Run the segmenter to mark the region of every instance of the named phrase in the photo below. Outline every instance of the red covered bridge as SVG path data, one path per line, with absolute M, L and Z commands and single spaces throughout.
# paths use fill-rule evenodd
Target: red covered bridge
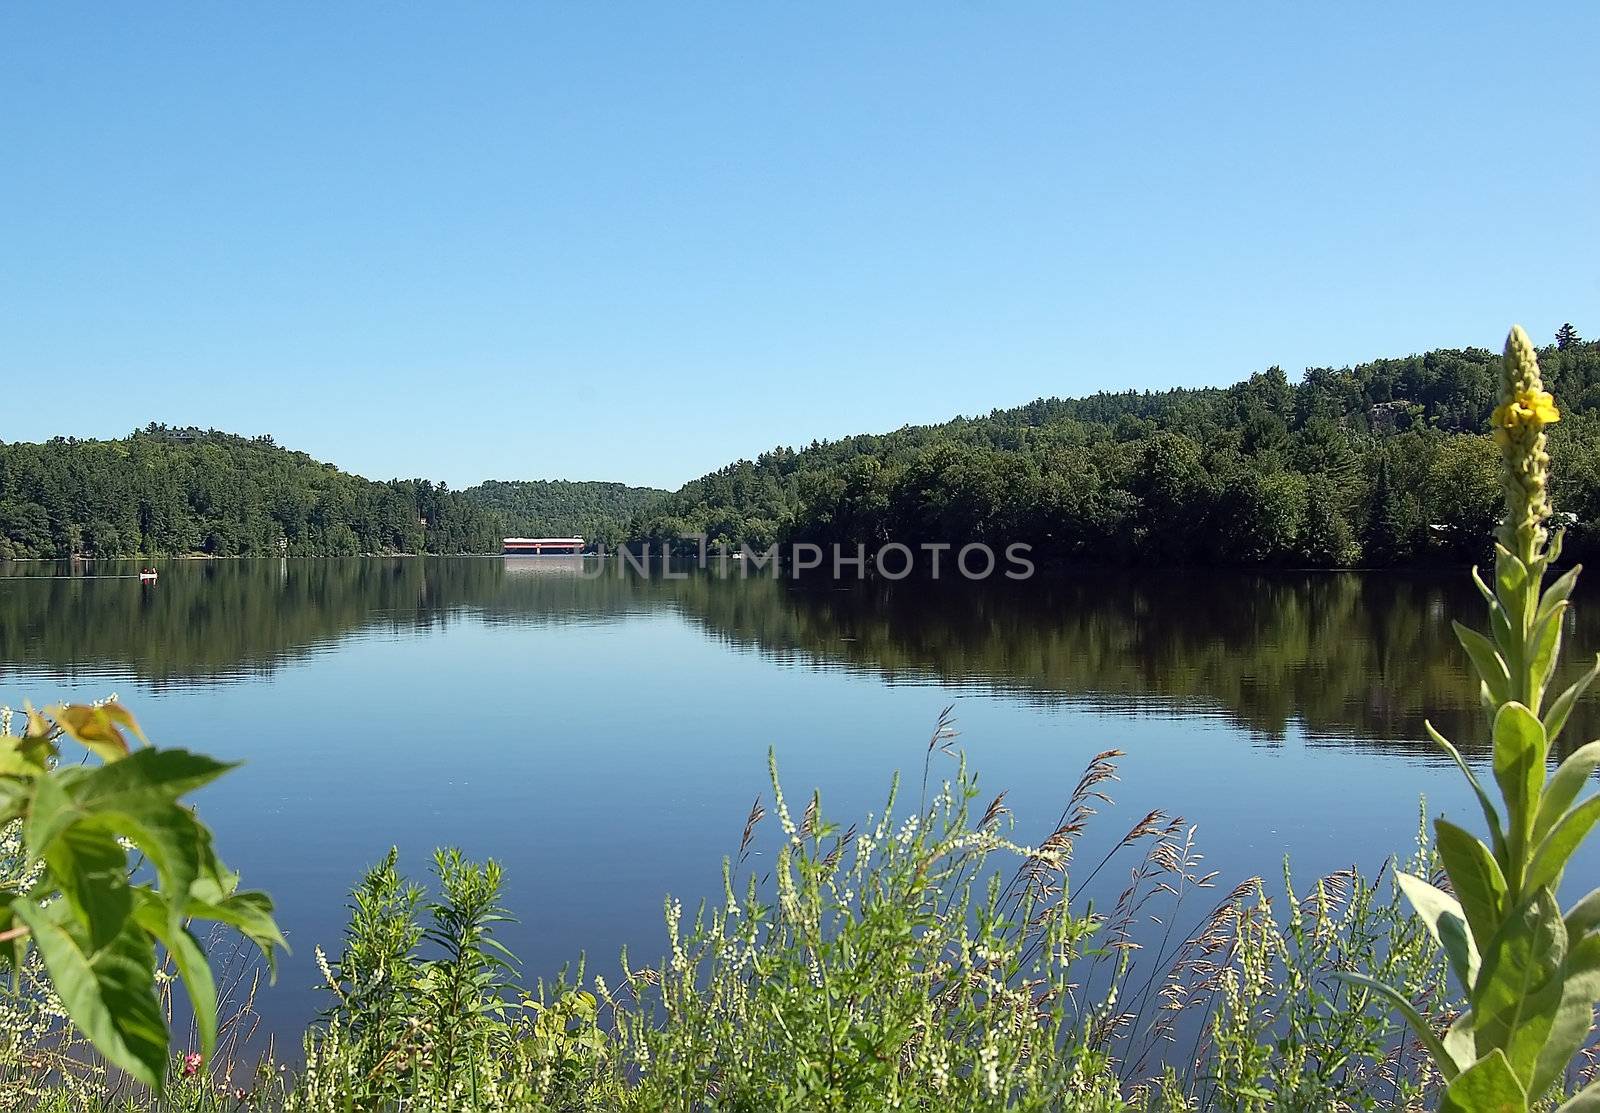
M 573 554 L 582 552 L 586 541 L 581 537 L 551 538 L 531 538 L 509 537 L 503 539 L 503 555 L 512 555 Z

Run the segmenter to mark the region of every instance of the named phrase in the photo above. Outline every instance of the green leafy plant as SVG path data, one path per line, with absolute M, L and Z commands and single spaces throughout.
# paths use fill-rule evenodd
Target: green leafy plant
M 392 848 L 354 890 L 344 950 L 334 964 L 316 952 L 335 1005 L 327 1013 L 328 1030 L 308 1041 L 307 1109 L 340 1108 L 347 1099 L 357 1108 L 380 1108 L 396 1102 L 425 1108 L 492 1107 L 495 1085 L 516 1053 L 530 1009 L 513 999 L 509 981 L 516 959 L 494 935 L 497 926 L 511 919 L 501 905 L 502 875 L 497 862 L 471 863 L 456 849 L 437 850 L 433 863 L 440 894 L 431 901 L 423 888 L 407 881 L 397 869 L 397 850 Z M 535 1036 L 553 1037 L 554 1012 L 533 1025 Z
M 270 964 L 283 941 L 266 894 L 238 890 L 238 876 L 225 868 L 215 851 L 211 834 L 182 799 L 232 767 L 188 750 L 130 746 L 126 732 L 145 740 L 131 713 L 115 702 L 26 711 L 24 732 L 12 735 L 10 714 L 0 718 L 0 825 L 21 822 L 22 845 L 31 868 L 25 880 L 0 891 L 0 936 L 14 979 L 21 978 L 36 954 L 70 1020 L 108 1061 L 152 1088 L 164 1086 L 170 1061 L 168 1024 L 157 993 L 157 948 L 164 950 L 188 992 L 204 1060 L 217 1042 L 217 991 L 212 971 L 191 924 L 208 920 L 235 927 L 260 947 Z M 98 761 L 72 765 L 60 762 L 62 739 L 72 739 Z
M 1472 575 L 1488 604 L 1491 627 L 1487 636 L 1457 624 L 1457 633 L 1479 676 L 1493 744 L 1492 771 L 1502 804 L 1497 806 L 1452 742 L 1428 727 L 1471 784 L 1488 826 L 1489 845 L 1442 817 L 1436 821 L 1436 840 L 1451 892 L 1413 874 L 1400 875 L 1402 889 L 1445 951 L 1468 1004 L 1440 1038 L 1403 993 L 1363 974 L 1349 979 L 1387 995 L 1424 1038 L 1446 1083 L 1442 1108 L 1461 1112 L 1527 1110 L 1560 1084 L 1589 1035 L 1600 984 L 1600 889 L 1587 894 L 1563 915 L 1556 898 L 1566 864 L 1600 818 L 1600 794 L 1577 803 L 1585 783 L 1600 764 L 1600 740 L 1578 747 L 1548 776 L 1547 761 L 1577 700 L 1600 671 L 1600 661 L 1546 704 L 1560 655 L 1563 619 L 1580 570 L 1575 567 L 1543 589 L 1543 578 L 1560 553 L 1561 535 L 1549 535 L 1548 464 L 1544 428 L 1561 418 L 1552 398 L 1544 389 L 1534 349 L 1522 329 L 1513 327 L 1504 351 L 1501 402 L 1491 421 L 1501 454 L 1506 513 L 1497 533 L 1494 584 Z M 1590 1085 L 1560 1107 L 1564 1111 L 1600 1110 L 1600 1087 Z

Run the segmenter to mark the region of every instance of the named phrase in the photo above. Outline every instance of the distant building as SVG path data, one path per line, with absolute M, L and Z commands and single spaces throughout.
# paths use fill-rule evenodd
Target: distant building
M 581 552 L 587 542 L 581 537 L 551 538 L 531 538 L 509 537 L 503 539 L 503 555 L 577 554 Z

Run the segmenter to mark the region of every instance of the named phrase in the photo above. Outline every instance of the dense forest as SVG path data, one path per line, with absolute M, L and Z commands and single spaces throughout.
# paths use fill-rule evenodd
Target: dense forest
M 1497 393 L 1500 356 L 1484 349 L 1463 349 L 1381 360 L 1346 369 L 1312 368 L 1296 383 L 1275 367 L 1228 388 L 1102 393 L 1079 399 L 1044 399 L 981 417 L 772 451 L 705 476 L 634 516 L 630 537 L 655 542 L 693 533 L 761 549 L 774 542 L 831 544 L 1028 542 L 1044 562 L 1316 566 L 1393 565 L 1479 559 L 1500 509 L 1495 450 L 1484 430 Z M 1556 505 L 1566 516 L 1572 555 L 1600 550 L 1600 343 L 1585 342 L 1567 325 L 1539 358 L 1565 416 L 1551 431 Z
M 658 489 L 628 486 L 621 483 L 565 480 L 509 481 L 490 480 L 463 492 L 468 500 L 497 514 L 508 536 L 581 536 L 593 542 L 615 544 L 622 536 L 623 527 L 631 517 L 669 493 Z
M 516 533 L 609 537 L 654 492 L 608 483 L 492 483 L 459 492 L 424 479 L 369 481 L 275 444 L 271 437 L 246 438 L 218 431 L 152 425 L 118 440 L 55 439 L 47 443 L 0 444 L 0 558 L 207 554 L 217 556 L 499 552 L 501 537 Z
M 1042 562 L 1315 566 L 1396 565 L 1477 559 L 1499 511 L 1494 449 L 1484 431 L 1497 389 L 1499 356 L 1486 350 L 1464 348 L 1306 373 L 1297 383 L 1275 367 L 1231 387 L 1098 394 L 1078 399 L 1045 399 L 983 416 L 770 452 L 726 467 L 670 493 L 612 483 L 491 481 L 459 492 L 423 479 L 372 482 L 259 438 L 153 424 L 122 439 L 0 444 L 0 558 L 206 553 L 218 555 L 495 552 L 507 534 L 581 535 L 593 540 L 666 542 L 693 534 L 763 549 L 773 543 L 1030 543 Z M 1567 326 L 1540 359 L 1565 416 L 1551 431 L 1557 506 L 1567 517 L 1572 555 L 1600 553 L 1600 343 L 1583 341 Z

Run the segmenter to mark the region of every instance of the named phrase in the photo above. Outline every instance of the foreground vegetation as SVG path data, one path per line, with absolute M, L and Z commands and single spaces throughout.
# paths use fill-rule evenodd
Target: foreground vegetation
M 1038 846 L 1019 845 L 1003 794 L 984 793 L 955 750 L 952 724 L 943 719 L 930 739 L 915 800 L 896 782 L 882 810 L 843 830 L 812 796 L 798 811 L 786 798 L 774 766 L 770 802 L 753 806 L 719 898 L 690 911 L 666 901 L 667 953 L 647 966 L 623 961 L 610 978 L 579 965 L 550 981 L 524 986 L 494 931 L 504 920 L 498 866 L 439 852 L 429 888 L 408 881 L 391 851 L 354 889 L 344 947 L 319 961 L 327 977 L 327 1013 L 305 1040 L 303 1068 L 289 1073 L 253 1061 L 237 1044 L 209 1069 L 175 1051 L 163 1094 L 131 1088 L 91 1060 L 87 1046 L 61 1048 L 40 1037 L 65 1012 L 36 967 L 32 993 L 5 999 L 17 1022 L 28 1008 L 36 1028 L 6 1049 L 1 1069 L 19 1108 L 393 1110 L 1231 1109 L 1416 1107 L 1435 1079 L 1416 1041 L 1399 1036 L 1377 995 L 1340 988 L 1336 971 L 1368 969 L 1428 1008 L 1450 1003 L 1439 948 L 1399 904 L 1391 872 L 1371 883 L 1352 870 L 1314 881 L 1303 894 L 1253 878 L 1219 894 L 1186 823 L 1157 811 L 1138 818 L 1107 856 L 1072 873 L 1080 837 L 1109 800 L 1118 752 L 1097 755 Z M 1080 895 L 1119 875 L 1103 909 Z M 1427 874 L 1435 862 L 1423 842 L 1408 867 Z M 247 1024 L 237 1013 L 222 1019 L 224 1030 Z
M 23 734 L 7 734 L 0 780 L 12 833 L 5 891 L 13 974 L 0 1049 L 0 1093 L 17 1108 L 369 1110 L 1300 1110 L 1437 1108 L 1465 1113 L 1600 1109 L 1591 1031 L 1600 988 L 1600 889 L 1563 911 L 1555 900 L 1566 864 L 1600 818 L 1600 795 L 1578 799 L 1600 761 L 1600 741 L 1576 748 L 1550 773 L 1551 750 L 1600 664 L 1563 688 L 1555 685 L 1564 615 L 1579 571 L 1542 586 L 1562 542 L 1551 537 L 1545 428 L 1561 418 L 1518 329 L 1507 343 L 1500 403 L 1491 415 L 1505 496 L 1492 583 L 1478 582 L 1491 616 L 1488 635 L 1459 627 L 1491 726 L 1495 801 L 1450 741 L 1433 737 L 1457 761 L 1481 804 L 1488 842 L 1441 818 L 1406 863 L 1369 881 L 1351 869 L 1298 890 L 1286 868 L 1282 889 L 1253 878 L 1219 894 L 1184 821 L 1151 811 L 1095 863 L 1075 860 L 1082 832 L 1109 803 L 1118 752 L 1098 754 L 1038 845 L 1021 844 L 1003 794 L 981 792 L 943 717 L 928 740 L 914 794 L 896 779 L 881 810 L 843 829 L 815 796 L 793 808 L 773 762 L 770 804 L 753 805 L 719 897 L 690 912 L 668 898 L 664 957 L 641 967 L 624 954 L 612 977 L 579 965 L 528 986 L 495 932 L 507 920 L 498 865 L 439 851 L 428 888 L 408 881 L 392 851 L 354 889 L 346 940 L 336 956 L 317 955 L 329 995 L 325 1018 L 305 1035 L 302 1070 L 207 1059 L 243 1013 L 219 1021 L 213 975 L 188 924 L 206 918 L 240 927 L 269 956 L 277 939 L 264 898 L 240 892 L 179 796 L 224 770 L 192 754 L 129 747 L 132 720 L 116 703 L 29 716 Z M 163 991 L 175 972 L 196 1004 L 196 1050 L 183 1053 L 169 1042 Z M 61 768 L 53 759 L 63 737 L 81 741 L 102 764 Z M 1113 900 L 1087 900 L 1104 871 L 1128 874 Z M 148 854 L 154 882 L 129 872 L 128 846 Z

